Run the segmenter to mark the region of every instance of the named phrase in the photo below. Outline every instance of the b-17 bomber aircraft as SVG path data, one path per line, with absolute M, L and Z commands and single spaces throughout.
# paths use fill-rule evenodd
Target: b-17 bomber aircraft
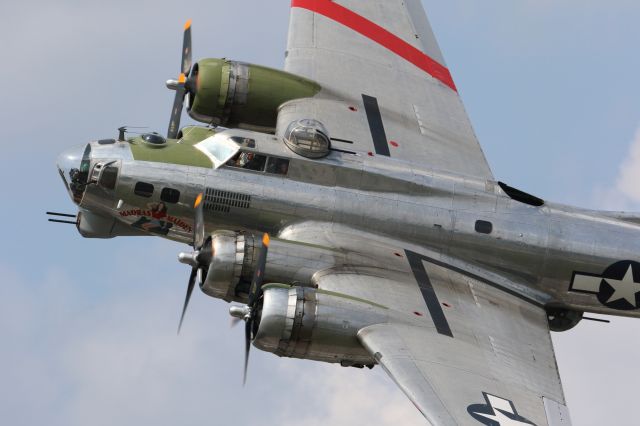
M 196 282 L 205 294 L 232 303 L 229 314 L 246 325 L 245 375 L 250 346 L 282 356 L 334 363 L 347 367 L 382 367 L 432 426 L 571 425 L 549 331 L 565 331 L 577 325 L 585 312 L 637 317 L 640 300 L 640 215 L 593 211 L 551 203 L 495 179 L 481 149 L 419 0 L 293 0 L 284 71 L 226 59 L 202 59 L 192 64 L 191 23 L 186 23 L 179 79 L 166 82 L 176 93 L 167 138 L 154 132 L 128 137 L 123 127 L 117 139 L 96 140 L 63 153 L 58 160 L 59 173 L 79 212 L 73 221 L 83 237 L 160 236 L 193 246 L 178 259 L 191 267 L 180 326 Z M 190 117 L 206 125 L 179 127 L 184 105 Z

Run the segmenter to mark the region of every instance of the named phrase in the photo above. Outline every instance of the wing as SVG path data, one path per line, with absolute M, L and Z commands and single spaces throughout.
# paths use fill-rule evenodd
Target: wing
M 319 289 L 338 292 L 383 304 L 394 312 L 387 322 L 364 327 L 358 334 L 358 339 L 429 421 L 433 425 L 518 425 L 557 426 L 570 424 L 547 322 L 547 317 L 542 305 L 520 296 L 505 284 L 460 263 L 450 263 L 448 259 L 417 249 L 402 249 L 397 242 L 381 242 L 378 237 L 341 230 L 326 230 L 291 232 L 285 237 L 312 241 L 349 252 L 350 265 L 316 274 L 315 283 Z M 377 267 L 362 266 L 366 263 Z
M 323 87 L 317 98 L 295 101 L 280 112 L 287 121 L 297 118 L 316 118 L 324 123 L 333 139 L 333 146 L 341 149 L 375 153 L 413 162 L 432 168 L 490 179 L 492 174 L 468 118 L 419 0 L 292 0 L 291 19 L 285 67 L 287 71 L 313 79 Z

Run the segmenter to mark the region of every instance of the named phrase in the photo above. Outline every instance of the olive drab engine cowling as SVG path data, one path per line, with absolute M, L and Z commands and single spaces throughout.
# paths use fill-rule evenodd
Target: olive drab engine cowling
M 312 97 L 320 91 L 320 86 L 313 81 L 282 71 L 261 66 L 223 59 L 208 58 L 199 61 L 194 66 L 191 74 L 195 81 L 195 90 L 188 92 L 187 113 L 194 119 L 209 124 L 253 130 L 271 132 L 275 131 L 278 109 L 283 103 L 296 99 Z

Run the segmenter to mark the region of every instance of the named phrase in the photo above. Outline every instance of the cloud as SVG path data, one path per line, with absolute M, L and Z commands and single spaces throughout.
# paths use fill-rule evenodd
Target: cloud
M 640 128 L 638 128 L 634 137 L 630 144 L 625 158 L 620 165 L 613 185 L 595 187 L 594 197 L 597 207 L 604 210 L 636 210 L 640 208 Z
M 162 271 L 152 272 L 155 259 L 164 259 L 173 253 L 175 246 L 147 240 L 139 243 L 131 242 L 132 247 L 114 255 L 113 270 L 103 270 L 86 280 L 83 269 L 70 273 L 50 267 L 36 280 L 6 264 L 0 263 L 0 273 L 4 283 L 0 289 L 0 334 L 3 340 L 0 361 L 4 386 L 0 387 L 0 418 L 13 425 L 47 424 L 52 426 L 101 425 L 247 424 L 310 425 L 423 425 L 425 421 L 381 369 L 362 370 L 278 357 L 254 349 L 251 354 L 248 385 L 242 389 L 242 327 L 229 328 L 228 304 L 195 293 L 181 335 L 176 337 L 176 326 L 184 290 L 182 284 L 186 274 L 180 265 L 166 264 Z M 138 244 L 148 246 L 144 258 L 133 256 Z M 110 292 L 96 298 L 96 290 L 110 286 Z
M 554 347 L 573 424 L 583 426 L 594 426 L 605 425 L 628 426 L 637 425 L 636 403 L 637 387 L 635 380 L 640 374 L 640 367 L 637 361 L 640 356 L 640 348 L 637 343 L 637 337 L 640 333 L 640 321 L 634 318 L 608 317 L 612 324 L 605 324 L 588 321 L 584 321 L 572 330 L 560 333 L 553 333 Z
M 313 365 L 307 361 L 288 361 L 297 364 L 288 377 L 295 386 L 286 393 L 290 395 L 307 395 L 308 397 L 302 406 L 292 400 L 287 406 L 277 424 L 284 426 L 296 426 L 302 424 L 306 426 L 322 426 L 329 424 L 334 426 L 369 425 L 425 425 L 426 421 L 400 390 L 393 383 L 381 368 L 375 368 L 371 371 L 340 367 L 336 365 L 317 364 Z
M 640 204 L 640 127 L 636 132 L 635 138 L 630 145 L 628 155 L 620 167 L 616 187 L 620 193 L 629 199 L 629 201 Z

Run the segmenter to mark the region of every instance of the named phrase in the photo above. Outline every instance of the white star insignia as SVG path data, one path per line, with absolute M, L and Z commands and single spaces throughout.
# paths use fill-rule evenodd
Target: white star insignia
M 622 280 L 618 280 L 609 278 L 603 278 L 614 290 L 614 292 L 606 303 L 610 303 L 618 300 L 623 299 L 630 303 L 632 306 L 637 307 L 636 300 L 636 295 L 640 290 L 640 283 L 634 282 L 632 265 L 630 265 Z

